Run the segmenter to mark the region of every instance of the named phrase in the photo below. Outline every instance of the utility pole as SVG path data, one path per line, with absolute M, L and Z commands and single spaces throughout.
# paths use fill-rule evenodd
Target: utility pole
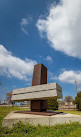
M 77 81 L 75 81 L 76 85 L 76 96 L 77 94 Z

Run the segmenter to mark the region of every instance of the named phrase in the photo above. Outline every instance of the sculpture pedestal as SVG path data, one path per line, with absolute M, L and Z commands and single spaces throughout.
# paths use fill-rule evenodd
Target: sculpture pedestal
M 19 113 L 15 112 L 11 112 L 3 119 L 2 126 L 4 127 L 9 126 L 7 127 L 12 128 L 13 125 L 21 121 L 22 122 L 25 124 L 29 123 L 31 125 L 36 125 L 40 124 L 42 126 L 55 126 L 57 124 L 62 124 L 74 122 L 78 122 L 81 123 L 81 117 L 80 115 L 68 114 L 62 113 L 55 115 L 55 111 L 53 115 L 53 113 L 49 113 L 49 111 L 47 114 L 43 112 L 29 112 L 31 113 L 21 112 L 23 113 L 19 112 L 21 113 L 17 112 Z M 43 114 L 41 115 L 39 115 L 41 113 Z M 37 114 L 38 113 L 38 116 Z

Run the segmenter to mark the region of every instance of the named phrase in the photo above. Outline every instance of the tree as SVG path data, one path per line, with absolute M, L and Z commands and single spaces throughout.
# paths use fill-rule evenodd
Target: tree
M 9 104 L 12 103 L 11 99 L 12 95 L 12 91 L 7 93 L 6 92 L 6 96 Z
M 73 100 L 72 96 L 65 96 L 65 97 L 64 101 L 68 103 L 73 102 Z
M 57 99 L 49 99 L 48 102 L 48 109 L 51 110 L 58 110 L 58 104 Z
M 78 92 L 76 97 L 75 98 L 74 102 L 77 106 L 77 108 L 80 112 L 81 110 L 81 91 L 79 92 Z

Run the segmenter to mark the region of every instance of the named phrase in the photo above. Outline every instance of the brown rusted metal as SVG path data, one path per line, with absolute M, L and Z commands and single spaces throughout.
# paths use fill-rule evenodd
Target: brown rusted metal
M 37 64 L 34 66 L 33 77 L 32 82 L 32 86 L 40 85 L 45 84 L 47 84 L 47 68 L 42 64 Z
M 26 111 L 16 111 L 15 113 L 30 114 L 39 115 L 50 116 L 62 113 L 64 112 L 38 112 Z
M 47 100 L 31 100 L 31 111 L 42 112 L 47 110 Z
M 33 75 L 32 82 L 32 86 L 40 85 L 45 84 L 47 84 L 47 68 L 42 64 L 36 64 L 34 67 Z M 42 112 L 42 111 L 46 111 L 47 109 L 47 100 L 31 100 L 31 111 Z

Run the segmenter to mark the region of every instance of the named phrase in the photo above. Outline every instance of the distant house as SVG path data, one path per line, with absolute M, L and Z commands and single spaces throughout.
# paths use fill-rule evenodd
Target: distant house
M 72 110 L 76 109 L 76 105 L 72 102 L 67 103 L 69 102 L 60 102 L 59 105 L 58 109 L 61 110 Z
M 3 105 L 8 105 L 8 101 L 6 100 L 1 100 L 0 104 Z

